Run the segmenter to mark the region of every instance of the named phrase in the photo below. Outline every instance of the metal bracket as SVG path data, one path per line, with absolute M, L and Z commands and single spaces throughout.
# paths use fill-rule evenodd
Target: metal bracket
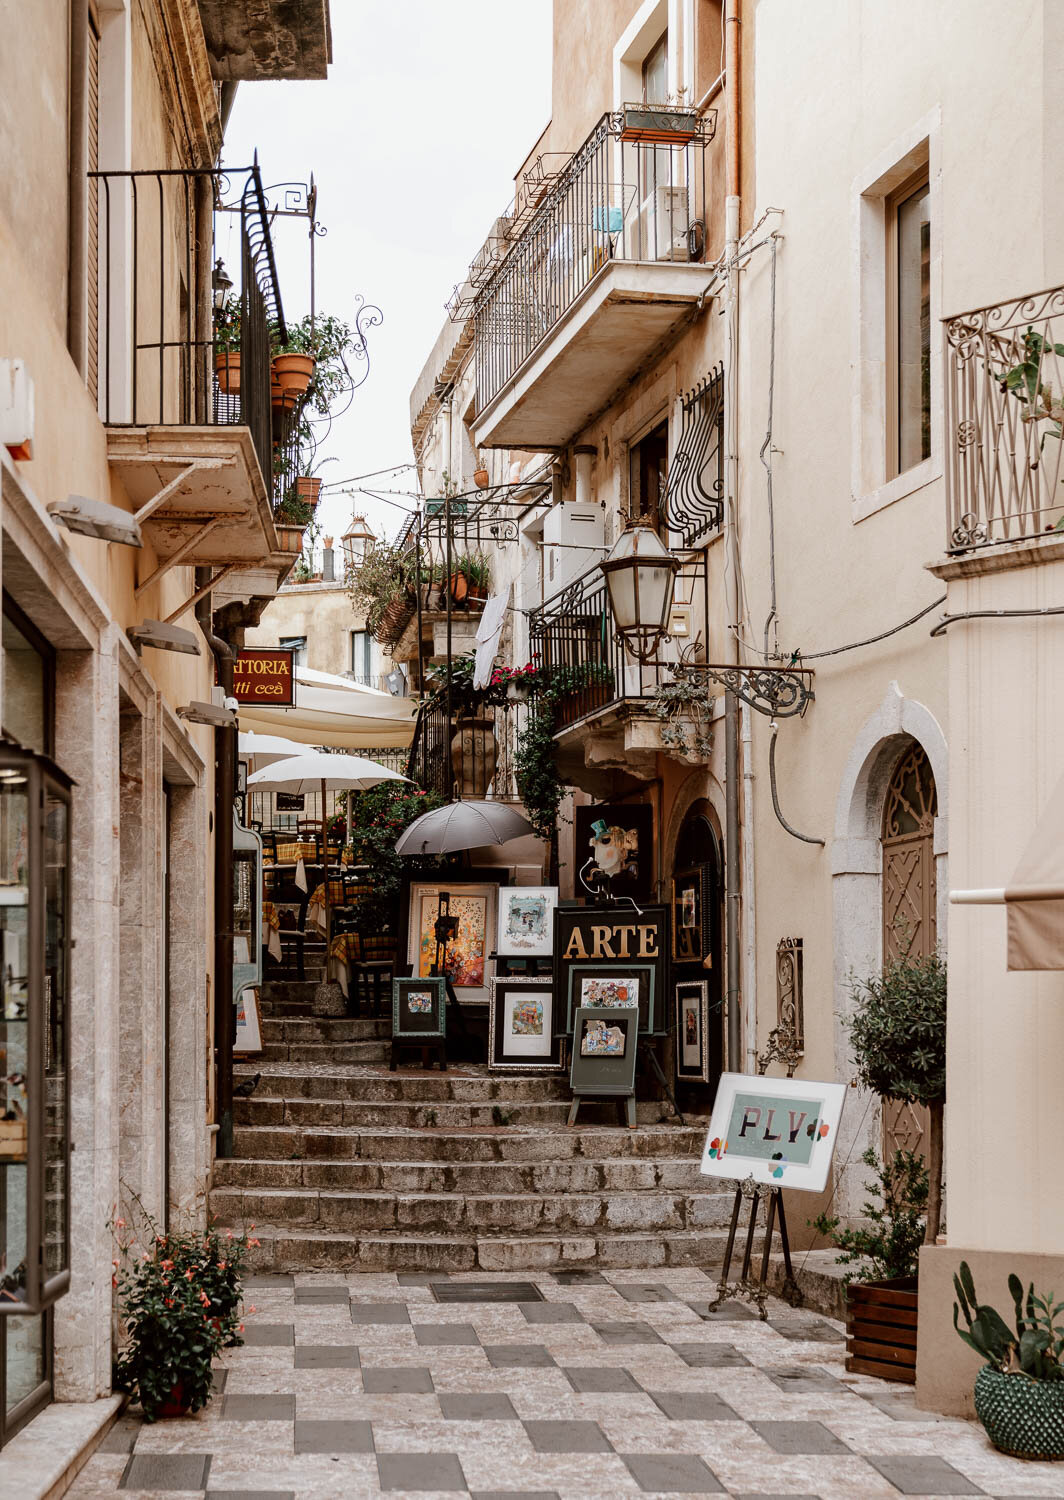
M 222 566 L 219 571 L 213 574 L 208 583 L 194 593 L 188 598 L 163 621 L 163 625 L 171 625 L 185 612 L 202 598 L 213 590 L 221 580 L 240 565 L 233 563 L 229 563 Z
M 180 564 L 187 555 L 215 529 L 224 522 L 231 522 L 234 518 L 230 515 L 212 517 L 209 521 L 202 525 L 181 543 L 175 552 L 161 562 L 146 579 L 136 585 L 133 596 L 138 599 L 150 587 L 170 569 Z
M 815 698 L 812 686 L 813 671 L 806 668 L 730 665 L 706 663 L 690 666 L 680 663 L 670 666 L 675 676 L 681 677 L 696 687 L 715 684 L 733 692 L 753 709 L 771 718 L 801 717 Z

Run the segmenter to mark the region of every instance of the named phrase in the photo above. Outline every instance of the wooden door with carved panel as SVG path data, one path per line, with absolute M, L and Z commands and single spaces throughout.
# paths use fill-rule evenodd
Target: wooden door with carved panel
M 937 940 L 934 822 L 937 811 L 937 794 L 932 770 L 924 749 L 914 742 L 903 752 L 894 769 L 887 793 L 882 831 L 883 923 L 883 967 L 908 956 L 926 956 L 935 951 Z M 925 1153 L 930 1112 L 923 1106 L 884 1100 L 882 1145 L 885 1160 L 898 1148 Z

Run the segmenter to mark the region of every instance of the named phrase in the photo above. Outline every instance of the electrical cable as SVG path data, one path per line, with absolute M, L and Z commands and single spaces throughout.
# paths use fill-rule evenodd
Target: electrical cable
M 1064 614 L 1064 607 L 1046 607 L 1042 608 L 968 611 L 954 615 L 945 615 L 942 619 L 930 632 L 932 638 L 944 633 L 951 624 L 966 620 L 986 618 L 1030 618 Z
M 808 654 L 797 652 L 793 658 L 806 662 L 840 654 L 878 642 L 911 626 L 946 601 L 947 596 L 943 595 L 900 624 L 869 638 L 835 648 Z M 936 630 L 932 630 L 932 635 L 936 634 Z
M 786 819 L 782 813 L 779 802 L 777 786 L 775 758 L 778 729 L 773 723 L 769 751 L 770 787 L 774 812 L 780 825 L 791 835 L 800 841 L 824 847 L 825 841 L 821 838 L 804 835 L 795 829 Z

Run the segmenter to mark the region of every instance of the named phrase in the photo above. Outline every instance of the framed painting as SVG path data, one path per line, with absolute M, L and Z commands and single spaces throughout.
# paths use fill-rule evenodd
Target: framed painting
M 656 990 L 654 965 L 650 963 L 639 964 L 595 965 L 572 965 L 568 972 L 567 1012 L 564 1019 L 566 1032 L 572 1032 L 574 1012 L 581 1007 L 588 1008 L 633 1009 L 637 1012 L 640 1032 L 650 1031 L 655 1008 Z
M 441 895 L 447 894 L 449 914 L 457 922 L 446 948 L 446 973 L 462 1001 L 487 1002 L 489 997 L 489 955 L 496 926 L 497 885 L 490 883 L 439 882 L 431 884 L 413 881 L 410 886 L 407 958 L 415 977 L 429 978 L 436 956 L 436 922 L 440 913 Z
M 562 1037 L 555 1034 L 553 1019 L 554 998 L 550 980 L 530 977 L 496 977 L 491 980 L 491 995 L 489 1011 L 488 1066 L 490 1071 L 562 1071 Z
M 708 1027 L 709 1003 L 709 984 L 705 979 L 675 982 L 676 1074 L 679 1079 L 701 1082 L 709 1082 Z
M 676 963 L 702 962 L 705 951 L 704 915 L 705 911 L 704 888 L 704 871 L 702 866 L 676 873 L 673 882 L 672 959 Z
M 741 1180 L 751 1177 L 759 1184 L 820 1192 L 826 1185 L 846 1092 L 846 1084 L 726 1073 L 720 1077 L 700 1169 L 704 1175 Z
M 629 1007 L 612 1009 L 579 1007 L 575 1014 L 570 1079 L 573 1093 L 608 1096 L 633 1094 L 638 1032 L 637 1012 Z
M 397 978 L 393 980 L 393 1039 L 431 1039 L 444 1037 L 446 1030 L 446 1003 L 445 980 L 442 976 Z
M 574 856 L 576 871 L 575 893 L 598 903 L 621 896 L 628 896 L 639 903 L 652 900 L 655 872 L 653 842 L 653 810 L 649 802 L 581 805 L 575 809 Z
M 555 993 L 559 1000 L 555 1021 L 556 1028 L 571 1031 L 574 1011 L 579 1003 L 579 991 L 573 994 L 569 975 L 574 967 L 623 978 L 642 973 L 648 965 L 652 980 L 640 988 L 639 1023 L 641 1032 L 660 1036 L 666 1029 L 664 998 L 668 955 L 670 911 L 663 905 L 649 906 L 637 910 L 626 902 L 602 907 L 559 906 L 555 911 L 554 958 Z
M 498 892 L 498 915 L 497 952 L 508 957 L 519 956 L 550 956 L 553 950 L 554 923 L 553 916 L 558 897 L 557 887 L 506 887 Z

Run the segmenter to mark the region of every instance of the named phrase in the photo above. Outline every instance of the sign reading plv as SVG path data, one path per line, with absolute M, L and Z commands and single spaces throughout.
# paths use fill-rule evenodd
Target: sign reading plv
M 239 651 L 234 667 L 234 694 L 239 702 L 288 707 L 295 703 L 294 652 L 290 649 L 266 648 L 248 648 Z

